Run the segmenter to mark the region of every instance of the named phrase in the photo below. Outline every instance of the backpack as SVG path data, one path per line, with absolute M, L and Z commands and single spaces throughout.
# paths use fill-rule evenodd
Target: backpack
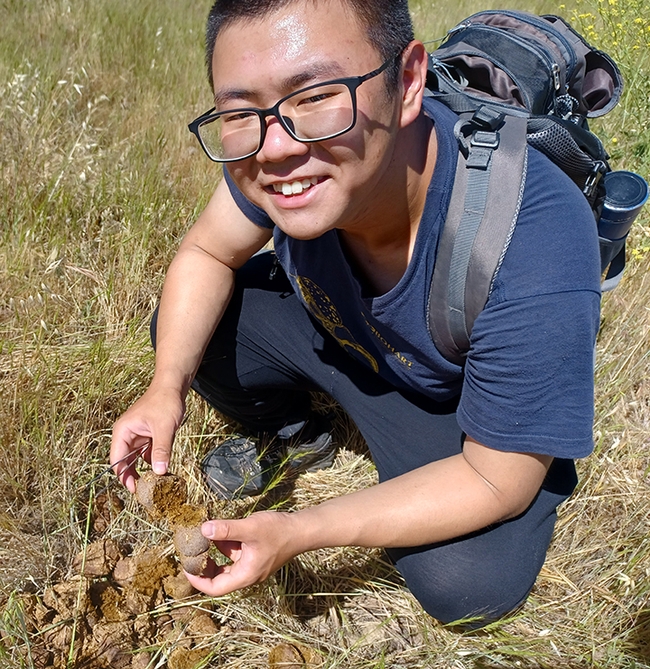
M 528 145 L 540 150 L 572 178 L 589 202 L 596 222 L 601 218 L 609 175 L 626 174 L 641 180 L 641 197 L 644 179 L 631 173 L 611 172 L 607 154 L 600 140 L 589 130 L 587 119 L 608 113 L 619 101 L 623 84 L 619 69 L 608 55 L 593 48 L 559 16 L 537 16 L 523 12 L 494 10 L 476 13 L 450 30 L 442 45 L 428 56 L 427 95 L 439 100 L 460 116 L 454 132 L 460 144 L 455 179 L 448 212 L 439 243 L 428 303 L 428 323 L 433 342 L 445 358 L 462 366 L 467 353 L 473 323 L 485 305 L 516 224 L 526 178 Z M 625 234 L 611 239 L 600 235 L 601 270 L 605 275 L 603 290 L 614 288 L 620 279 L 625 263 Z

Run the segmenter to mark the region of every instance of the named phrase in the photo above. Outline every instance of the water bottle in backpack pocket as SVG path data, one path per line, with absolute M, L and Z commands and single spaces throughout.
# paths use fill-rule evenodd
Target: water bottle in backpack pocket
M 603 292 L 613 289 L 619 282 L 625 266 L 625 245 L 627 236 L 632 225 L 638 214 L 648 198 L 648 184 L 641 175 L 628 171 L 621 170 L 608 172 L 605 176 L 605 199 L 598 225 L 601 261 L 601 273 L 607 271 L 602 287 Z

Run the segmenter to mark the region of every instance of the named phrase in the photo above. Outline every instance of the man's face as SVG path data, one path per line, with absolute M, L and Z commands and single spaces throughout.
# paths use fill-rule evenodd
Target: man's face
M 379 204 L 390 187 L 389 168 L 394 149 L 400 96 L 391 97 L 387 94 L 384 74 L 363 83 L 357 90 L 358 113 L 356 126 L 345 134 L 330 140 L 309 144 L 298 142 L 290 137 L 275 118 L 267 119 L 267 131 L 263 146 L 258 155 L 227 165 L 231 175 L 244 194 L 253 202 L 265 210 L 280 229 L 298 239 L 314 238 L 333 228 L 350 229 L 374 222 Z M 228 100 L 219 107 L 234 108 L 245 107 L 268 108 L 290 93 L 308 85 L 338 78 L 362 75 L 380 66 L 383 58 L 368 42 L 366 34 L 340 0 L 325 0 L 316 4 L 297 0 L 279 11 L 252 22 L 238 21 L 222 30 L 216 41 L 213 62 L 213 76 L 217 100 Z M 290 184 L 297 193 L 290 195 L 283 194 L 281 184 Z

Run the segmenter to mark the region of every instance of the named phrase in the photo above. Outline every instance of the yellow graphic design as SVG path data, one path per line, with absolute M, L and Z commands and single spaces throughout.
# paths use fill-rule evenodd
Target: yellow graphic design
M 366 316 L 362 314 L 366 324 L 372 333 L 380 342 L 388 350 L 404 365 L 409 368 L 413 367 L 413 362 L 410 360 L 402 353 L 393 347 L 385 338 L 365 317 Z
M 350 331 L 344 326 L 341 318 L 335 306 L 325 292 L 308 277 L 294 276 L 303 298 L 309 309 L 331 335 L 345 348 L 351 349 L 365 358 L 375 372 L 379 372 L 379 366 L 375 358 L 358 343 Z

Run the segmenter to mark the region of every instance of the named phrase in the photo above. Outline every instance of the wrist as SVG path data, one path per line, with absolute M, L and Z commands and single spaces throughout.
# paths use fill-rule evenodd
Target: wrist
M 157 392 L 163 392 L 177 396 L 180 401 L 183 402 L 189 391 L 193 378 L 192 376 L 177 369 L 163 368 L 157 366 L 149 386 L 150 390 Z
M 317 505 L 303 509 L 290 514 L 292 523 L 290 528 L 300 548 L 300 553 L 322 548 L 338 546 L 345 543 L 340 535 L 340 525 L 330 511 L 331 504 L 327 501 Z

